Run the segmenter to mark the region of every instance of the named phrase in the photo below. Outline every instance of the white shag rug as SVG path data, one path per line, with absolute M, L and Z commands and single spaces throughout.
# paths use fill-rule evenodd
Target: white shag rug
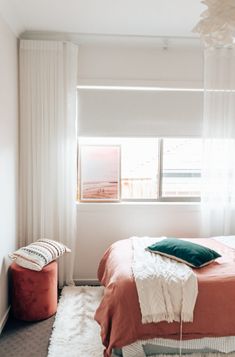
M 61 295 L 50 341 L 50 345 L 48 351 L 48 357 L 102 357 L 104 348 L 101 341 L 100 334 L 100 327 L 94 319 L 94 315 L 103 295 L 103 287 L 91 287 L 85 286 L 83 287 L 64 287 Z
M 100 334 L 100 328 L 94 319 L 94 315 L 103 295 L 104 287 L 92 287 L 85 286 L 81 287 L 64 287 L 61 295 L 50 341 L 50 345 L 48 351 L 48 357 L 103 357 L 103 352 L 104 348 L 101 341 Z M 201 353 L 184 354 L 183 357 L 235 357 L 235 352 L 227 354 L 221 353 Z M 164 355 L 160 354 L 152 357 L 181 357 L 178 355 Z

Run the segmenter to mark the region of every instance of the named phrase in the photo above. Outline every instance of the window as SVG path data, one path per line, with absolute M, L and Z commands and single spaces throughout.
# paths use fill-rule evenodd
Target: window
M 120 148 L 120 164 L 117 160 L 117 170 L 120 176 L 118 181 L 116 178 L 115 182 L 120 182 L 120 200 L 153 201 L 198 201 L 200 197 L 201 161 L 201 150 L 202 144 L 200 139 L 190 138 L 79 138 L 79 143 L 80 149 L 85 145 L 91 145 L 93 148 L 93 155 L 95 155 L 95 150 L 100 150 L 99 146 L 107 146 L 118 145 Z M 79 176 L 80 188 L 85 174 L 80 162 L 80 169 Z M 93 173 L 97 166 L 97 160 L 94 160 L 94 165 L 91 161 L 89 165 Z M 99 156 L 97 151 L 97 158 Z M 103 192 L 103 189 L 99 191 Z
M 123 140 L 121 147 L 121 191 L 122 199 L 158 199 L 158 187 L 159 177 L 158 173 L 159 159 L 159 153 L 158 140 L 154 139 L 133 139 L 129 140 Z
M 162 197 L 199 197 L 200 195 L 201 162 L 201 139 L 180 139 L 163 139 L 162 142 L 163 147 L 162 152 L 163 157 L 162 164 Z

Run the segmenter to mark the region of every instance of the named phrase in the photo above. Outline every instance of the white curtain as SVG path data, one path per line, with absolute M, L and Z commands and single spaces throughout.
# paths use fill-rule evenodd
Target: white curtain
M 202 235 L 206 236 L 235 234 L 235 48 L 216 48 L 214 49 L 207 49 L 205 52 L 205 76 L 204 81 L 205 85 L 203 134 L 204 144 L 202 178 Z
M 76 103 L 77 57 L 78 48 L 73 44 L 56 41 L 39 41 L 21 40 L 20 45 L 20 223 L 20 245 L 22 246 L 41 238 L 53 239 L 63 243 L 72 249 L 72 254 L 59 259 L 59 285 L 72 283 L 76 233 L 76 186 L 77 177 L 76 168 L 77 164 L 76 151 Z

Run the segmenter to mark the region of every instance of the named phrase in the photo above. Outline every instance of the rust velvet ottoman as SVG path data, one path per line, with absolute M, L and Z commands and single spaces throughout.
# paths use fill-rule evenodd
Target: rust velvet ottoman
M 14 263 L 11 264 L 12 285 L 11 300 L 13 314 L 15 318 L 26 321 L 36 321 L 45 319 L 56 313 L 57 307 L 57 262 L 54 261 L 47 265 L 40 271 L 36 271 L 24 268 Z

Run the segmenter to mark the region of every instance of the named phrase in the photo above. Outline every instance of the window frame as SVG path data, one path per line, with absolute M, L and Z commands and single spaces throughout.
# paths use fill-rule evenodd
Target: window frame
M 201 196 L 186 196 L 176 197 L 174 196 L 162 197 L 163 172 L 163 141 L 168 137 L 154 137 L 158 142 L 158 169 L 157 167 L 158 181 L 157 190 L 158 198 L 122 198 L 122 188 L 121 190 L 122 182 L 122 173 L 120 169 L 120 200 L 112 202 L 117 203 L 126 203 L 130 202 L 135 203 L 149 203 L 147 202 L 154 203 L 172 203 L 197 202 L 201 202 Z M 84 201 L 80 199 L 80 193 L 79 195 L 80 189 L 81 177 L 80 156 L 80 152 L 79 147 L 84 144 L 79 143 L 79 136 L 78 138 L 78 168 L 77 172 L 78 176 L 77 185 L 78 189 L 77 190 L 77 201 L 80 203 L 84 203 Z M 120 149 L 120 167 L 121 165 L 122 156 Z M 86 201 L 86 203 L 94 203 L 94 201 Z M 194 136 L 189 139 L 196 139 Z M 121 150 L 122 145 L 118 144 Z M 97 201 L 98 203 L 102 203 L 102 201 Z M 178 137 L 179 139 L 182 138 L 182 139 L 185 137 Z M 107 202 L 105 203 L 110 203 L 113 201 Z M 91 145 L 96 145 L 95 143 Z

